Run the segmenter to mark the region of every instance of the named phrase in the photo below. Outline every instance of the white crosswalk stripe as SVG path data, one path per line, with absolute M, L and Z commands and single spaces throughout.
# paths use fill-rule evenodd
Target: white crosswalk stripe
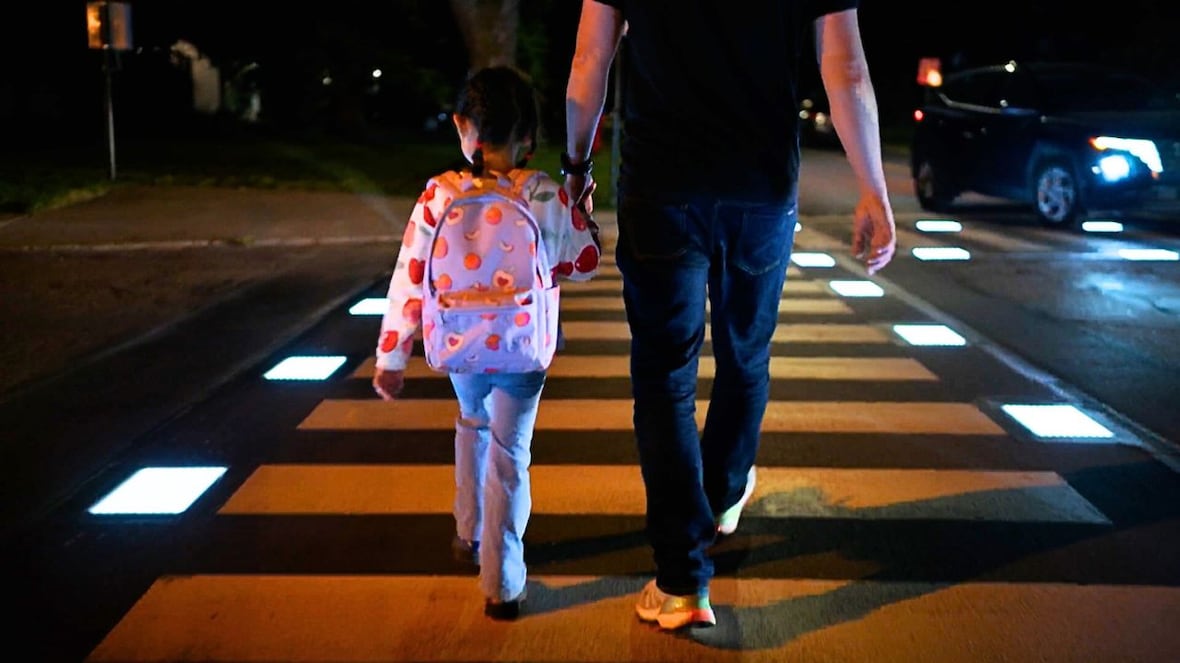
M 1060 245 L 1048 242 L 1031 242 L 1013 234 L 1003 234 L 990 229 L 966 224 L 960 232 L 952 233 L 932 233 L 915 231 L 903 226 L 898 228 L 898 240 L 901 245 L 909 248 L 923 246 L 959 246 L 980 251 L 1003 252 L 1007 253 L 1018 252 L 1048 252 L 1058 250 Z
M 1017 255 L 1101 254 L 1111 252 L 1115 246 L 1141 245 L 1145 240 L 1152 245 L 1170 242 L 1171 238 L 1141 231 L 1115 234 L 1073 233 L 1033 226 L 1019 226 L 1019 232 L 1011 231 L 1003 225 L 975 222 L 961 222 L 953 215 L 911 214 L 898 214 L 896 226 L 897 243 L 901 253 L 907 253 L 915 247 L 957 247 L 965 249 L 974 254 Z M 833 237 L 823 233 L 802 233 L 796 241 L 796 250 L 818 250 L 830 252 L 847 252 L 847 242 L 841 238 L 848 221 L 848 216 L 819 216 L 805 220 L 805 228 L 822 225 L 830 232 L 838 232 L 841 236 Z M 934 232 L 922 230 L 916 226 L 920 221 L 959 221 L 961 229 L 951 232 Z

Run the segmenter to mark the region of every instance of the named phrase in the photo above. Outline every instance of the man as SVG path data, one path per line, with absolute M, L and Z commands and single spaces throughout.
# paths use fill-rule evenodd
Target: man
M 625 308 L 632 336 L 631 367 L 635 431 L 647 499 L 647 535 L 653 550 L 657 576 L 645 587 L 635 608 L 639 617 L 666 629 L 716 623 L 708 592 L 714 569 L 707 551 L 718 535 L 732 534 L 754 487 L 759 432 L 768 399 L 770 347 L 794 234 L 799 169 L 797 75 L 808 29 L 814 29 L 816 54 L 835 126 L 860 187 L 853 219 L 852 251 L 871 275 L 885 266 L 895 253 L 895 226 L 882 166 L 876 100 L 860 38 L 856 0 L 699 0 L 674 4 L 632 0 L 584 0 L 567 92 L 567 148 L 562 157 L 567 189 L 576 201 L 588 199 L 594 188 L 589 156 L 593 134 L 602 112 L 612 62 L 626 29 L 623 78 L 624 128 L 619 182 L 617 264 L 623 276 Z M 698 361 L 705 335 L 706 295 L 711 309 L 711 338 L 716 370 L 703 430 L 698 435 L 695 413 Z

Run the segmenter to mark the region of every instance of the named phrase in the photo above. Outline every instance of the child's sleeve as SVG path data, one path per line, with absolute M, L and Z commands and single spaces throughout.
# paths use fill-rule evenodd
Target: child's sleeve
M 550 250 L 553 275 L 574 281 L 588 281 L 597 274 L 601 256 L 601 247 L 598 237 L 598 226 L 588 214 L 574 206 L 563 186 L 550 179 L 545 184 L 555 188 L 554 195 L 545 203 L 544 216 L 538 215 L 552 235 L 552 241 L 546 237 L 546 245 Z
M 413 349 L 414 338 L 420 326 L 426 262 L 434 236 L 434 227 L 446 204 L 447 190 L 439 185 L 436 180 L 431 180 L 417 201 L 408 221 L 387 293 L 387 307 L 382 319 L 376 351 L 376 366 L 386 370 L 404 370 Z

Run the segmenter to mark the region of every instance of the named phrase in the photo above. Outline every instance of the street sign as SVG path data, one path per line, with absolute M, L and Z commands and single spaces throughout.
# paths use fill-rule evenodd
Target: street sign
M 87 3 L 87 31 L 89 48 L 96 49 L 132 50 L 131 11 L 129 3 L 119 2 L 96 1 Z
M 104 80 L 104 95 L 109 162 L 109 175 L 111 180 L 116 180 L 116 171 L 112 79 L 112 73 L 117 67 L 119 51 L 131 50 L 132 46 L 130 4 L 123 2 L 96 1 L 87 3 L 86 10 L 88 48 L 102 51 Z

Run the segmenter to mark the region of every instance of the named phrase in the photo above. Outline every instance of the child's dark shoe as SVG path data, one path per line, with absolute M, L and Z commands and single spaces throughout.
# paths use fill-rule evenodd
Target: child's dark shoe
M 452 555 L 455 560 L 465 564 L 479 565 L 479 541 L 469 541 L 456 535 L 452 541 L 451 547 Z
M 505 601 L 493 599 L 487 599 L 485 602 L 485 607 L 484 611 L 485 615 L 494 620 L 509 621 L 517 619 L 521 613 L 526 596 L 526 592 L 522 591 L 520 595 L 514 599 Z

